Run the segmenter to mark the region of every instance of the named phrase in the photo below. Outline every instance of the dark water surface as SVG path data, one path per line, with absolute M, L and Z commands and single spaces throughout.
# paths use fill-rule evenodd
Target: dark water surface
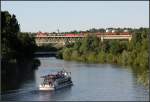
M 129 69 L 121 67 L 121 66 L 106 64 L 86 64 L 75 62 L 70 62 L 62 60 L 57 59 L 53 57 L 49 57 L 45 58 L 39 58 L 41 62 L 41 66 L 34 72 L 34 78 L 31 78 L 25 81 L 18 89 L 7 91 L 7 93 L 1 95 L 2 100 L 12 100 L 17 101 L 15 100 L 28 101 L 148 101 L 149 99 L 149 95 L 148 91 L 144 89 L 141 85 L 137 84 L 136 79 L 133 72 Z M 74 84 L 72 87 L 69 87 L 55 91 L 45 91 L 43 92 L 38 90 L 37 86 L 41 83 L 40 76 L 44 75 L 57 70 L 61 69 L 63 68 L 72 73 L 72 80 Z

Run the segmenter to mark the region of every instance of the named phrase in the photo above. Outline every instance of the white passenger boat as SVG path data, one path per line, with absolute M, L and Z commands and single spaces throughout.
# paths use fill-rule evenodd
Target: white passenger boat
M 69 86 L 73 85 L 71 78 L 71 72 L 67 72 L 65 70 L 59 71 L 55 74 L 51 74 L 44 76 L 40 77 L 43 78 L 43 82 L 39 85 L 39 90 L 54 90 Z

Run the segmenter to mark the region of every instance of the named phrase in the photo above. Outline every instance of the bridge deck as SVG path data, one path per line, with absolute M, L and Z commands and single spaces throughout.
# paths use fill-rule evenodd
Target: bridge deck
M 78 40 L 82 40 L 84 38 L 88 36 L 41 36 L 39 37 L 35 37 L 35 38 L 37 45 L 45 44 L 52 43 L 59 43 L 57 44 L 62 43 L 64 46 L 67 41 L 70 42 L 74 42 Z M 132 39 L 132 35 L 97 35 L 97 38 L 98 36 L 101 40 L 102 41 L 106 39 L 126 39 L 130 41 Z
M 53 38 L 77 38 L 82 37 L 80 38 L 84 37 L 88 37 L 86 36 L 35 36 L 35 38 L 50 38 L 48 37 Z M 97 37 L 132 37 L 132 35 L 97 35 Z

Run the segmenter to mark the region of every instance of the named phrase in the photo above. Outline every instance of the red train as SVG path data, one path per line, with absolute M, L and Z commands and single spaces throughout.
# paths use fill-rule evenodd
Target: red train
M 130 35 L 130 33 L 128 32 L 120 32 L 122 33 L 114 32 L 108 32 L 102 33 L 98 32 L 96 33 L 83 33 L 75 34 L 71 33 L 67 34 L 63 34 L 60 36 L 69 37 L 81 37 L 89 35 L 94 35 L 98 36 L 103 35 Z M 37 35 L 35 36 L 40 37 L 47 37 L 48 35 L 48 33 L 37 32 Z M 57 35 L 57 34 L 54 36 L 59 36 L 61 35 Z
M 81 33 L 79 34 L 64 34 L 65 37 L 80 37 L 84 35 Z

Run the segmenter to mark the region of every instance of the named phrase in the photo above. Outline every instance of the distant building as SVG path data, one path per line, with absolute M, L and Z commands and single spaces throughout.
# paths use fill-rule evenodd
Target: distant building
M 124 32 L 128 32 L 128 30 L 124 30 Z
M 117 31 L 113 29 L 112 32 L 113 33 Z
M 110 29 L 106 29 L 106 32 L 112 32 L 112 30 Z

